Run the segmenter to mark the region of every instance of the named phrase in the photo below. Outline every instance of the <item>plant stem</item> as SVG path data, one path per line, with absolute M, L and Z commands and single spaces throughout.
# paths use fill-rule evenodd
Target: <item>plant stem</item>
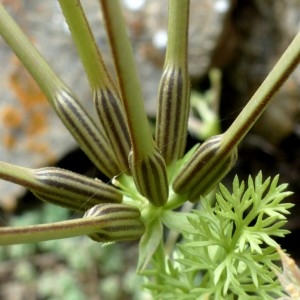
M 105 204 L 98 204 L 87 211 L 83 218 L 46 224 L 41 224 L 28 226 L 12 227 L 4 227 L 0 228 L 0 245 L 4 245 L 22 243 L 29 243 L 48 240 L 57 239 L 82 235 L 88 235 L 93 239 L 99 242 L 107 242 L 138 239 L 144 234 L 145 228 L 144 224 L 140 220 L 140 211 L 133 207 L 117 203 L 107 203 Z
M 158 95 L 158 103 L 156 132 L 155 139 L 156 143 L 168 165 L 182 157 L 185 150 L 186 143 L 188 118 L 190 107 L 190 85 L 187 58 L 188 27 L 189 23 L 189 1 L 169 0 L 169 6 L 168 29 L 168 40 L 166 56 L 163 72 L 160 83 Z
M 142 95 L 141 87 L 135 67 L 132 50 L 126 31 L 125 22 L 123 18 L 119 1 L 115 0 L 106 1 L 101 1 L 106 27 L 112 50 L 115 66 L 117 72 L 121 94 L 131 140 L 132 150 L 128 158 L 129 166 L 137 188 L 140 193 L 156 206 L 162 206 L 167 202 L 168 194 L 168 182 L 165 161 L 154 143 L 145 110 Z
M 175 192 L 188 195 L 187 196 L 190 201 L 198 201 L 200 195 L 205 195 L 217 184 L 221 181 L 224 176 L 228 173 L 235 163 L 237 156 L 237 146 L 248 132 L 270 102 L 272 97 L 298 64 L 300 59 L 300 33 L 299 33 L 279 60 L 275 66 L 253 96 L 233 123 L 224 134 L 212 137 L 205 141 L 195 152 L 188 162 L 181 169 L 176 176 L 173 183 L 173 188 Z
M 101 228 L 103 225 L 101 221 L 102 217 L 92 217 L 94 218 L 78 219 L 58 222 L 54 223 L 33 225 L 24 227 L 0 227 L 0 245 L 20 244 L 25 243 L 31 243 L 56 239 L 60 239 L 82 235 L 86 235 L 94 233 L 101 230 Z
M 4 180 L 18 184 L 28 188 L 32 188 L 39 184 L 38 183 L 34 178 L 34 171 L 28 168 L 23 167 L 4 162 L 0 161 L 0 178 Z
M 189 9 L 190 1 L 188 0 L 181 1 L 175 0 L 169 0 L 168 30 L 168 42 L 166 54 L 165 63 L 166 64 L 170 61 L 181 66 L 182 64 L 187 65 L 187 55 L 188 41 Z
M 300 33 L 298 33 L 292 42 L 271 71 L 253 96 L 232 124 L 224 134 L 221 144 L 220 151 L 228 153 L 238 145 L 243 138 L 249 131 L 271 101 L 272 97 L 282 85 L 298 64 L 300 60 Z
M 84 151 L 98 168 L 108 177 L 112 177 L 120 172 L 120 168 L 117 164 L 116 159 L 102 126 L 97 126 L 84 109 L 76 98 L 76 97 L 50 67 L 38 51 L 32 44 L 14 21 L 5 10 L 0 3 L 0 33 L 36 81 L 48 100 L 54 108 L 62 121 L 72 134 Z
M 118 159 L 120 172 L 128 169 L 128 156 L 130 149 L 130 139 L 125 117 L 124 109 L 121 102 L 119 93 L 105 66 L 104 62 L 88 23 L 81 5 L 79 1 L 59 0 L 60 5 L 71 33 L 80 57 L 88 77 L 89 83 L 92 90 L 94 103 L 101 124 L 110 143 L 115 156 Z
M 87 21 L 84 12 L 80 3 L 80 1 L 59 0 L 59 3 L 71 33 L 81 60 L 86 71 L 91 88 L 94 90 L 98 88 L 105 88 L 116 89 L 105 67 L 104 62 Z
M 48 167 L 37 169 L 26 168 L 0 161 L 0 179 L 1 179 L 21 185 L 29 189 L 37 197 L 44 201 L 78 211 L 85 211 L 95 205 L 101 203 L 120 203 L 122 200 L 122 194 L 116 189 L 100 181 L 73 172 L 58 168 L 52 167 Z
M 109 38 L 113 54 L 115 67 L 117 72 L 123 103 L 127 118 L 133 150 L 138 157 L 142 159 L 150 154 L 154 150 L 154 145 L 144 106 L 140 82 L 139 81 L 133 57 L 132 49 L 126 31 L 126 25 L 123 18 L 119 1 L 117 0 L 109 0 L 111 1 L 102 0 L 101 3 L 107 31 Z

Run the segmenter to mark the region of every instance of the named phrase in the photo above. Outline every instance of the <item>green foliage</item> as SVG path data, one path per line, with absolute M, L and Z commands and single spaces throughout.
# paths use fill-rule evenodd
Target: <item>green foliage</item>
M 154 268 L 146 272 L 151 279 L 145 286 L 153 293 L 155 299 L 206 299 L 272 299 L 276 296 L 282 295 L 282 289 L 273 270 L 278 269 L 274 263 L 279 259 L 276 249 L 277 244 L 273 237 L 282 237 L 289 232 L 281 227 L 287 222 L 285 216 L 292 205 L 281 201 L 292 193 L 285 191 L 288 185 L 284 184 L 278 185 L 279 175 L 272 180 L 269 178 L 263 182 L 261 172 L 254 178 L 248 177 L 248 187 L 236 177 L 233 182 L 233 190 L 231 194 L 224 185 L 220 184 L 219 191 L 216 195 L 216 203 L 212 208 L 207 198 L 202 199 L 200 210 L 195 210 L 187 216 L 189 222 L 191 226 L 190 230 L 184 233 L 184 237 L 171 257 L 167 260 L 164 271 L 155 267 L 155 260 L 152 266 Z

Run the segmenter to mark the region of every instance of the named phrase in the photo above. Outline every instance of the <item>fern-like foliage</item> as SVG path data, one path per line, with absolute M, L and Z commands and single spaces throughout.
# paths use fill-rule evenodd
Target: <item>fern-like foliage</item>
M 183 234 L 183 240 L 179 244 L 172 257 L 167 260 L 165 272 L 152 270 L 155 280 L 147 285 L 156 299 L 272 299 L 283 295 L 282 289 L 276 277 L 274 270 L 279 268 L 273 263 L 280 259 L 275 249 L 278 245 L 272 237 L 282 237 L 289 232 L 282 228 L 285 223 L 289 208 L 294 205 L 281 201 L 292 193 L 287 191 L 287 184 L 278 185 L 279 175 L 272 180 L 269 178 L 263 182 L 262 176 L 260 172 L 254 180 L 249 176 L 247 188 L 236 176 L 233 182 L 233 190 L 231 194 L 224 185 L 220 184 L 219 191 L 216 195 L 216 202 L 213 208 L 207 199 L 202 199 L 200 210 L 195 210 L 187 217 L 191 227 L 189 231 Z

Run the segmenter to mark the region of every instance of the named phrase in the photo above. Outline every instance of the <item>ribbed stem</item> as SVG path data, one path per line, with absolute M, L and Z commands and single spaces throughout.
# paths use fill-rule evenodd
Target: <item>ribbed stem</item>
M 187 131 L 187 124 L 189 112 L 189 104 L 190 86 L 187 59 L 188 26 L 189 20 L 189 1 L 169 0 L 168 40 L 166 58 L 163 73 L 160 83 L 158 97 L 159 97 L 156 127 L 156 135 L 155 139 L 159 149 L 168 164 L 181 158 L 185 150 Z
M 111 149 L 118 160 L 120 171 L 128 169 L 128 156 L 130 149 L 130 139 L 126 123 L 124 110 L 117 90 L 107 70 L 100 52 L 85 16 L 80 1 L 59 0 L 59 2 L 68 25 L 80 57 L 88 77 L 89 82 L 92 89 L 93 97 L 97 112 L 106 135 L 111 145 Z
M 115 66 L 117 73 L 124 107 L 132 146 L 132 153 L 129 157 L 129 165 L 136 185 L 140 193 L 147 198 L 152 203 L 159 206 L 164 204 L 167 200 L 168 192 L 167 174 L 164 160 L 157 150 L 152 137 L 145 110 L 142 95 L 141 88 L 135 67 L 131 46 L 127 36 L 125 23 L 123 18 L 119 1 L 115 0 L 106 1 L 101 2 L 107 30 L 112 50 Z
M 127 124 L 126 125 L 125 114 L 124 109 L 117 93 L 110 89 L 105 88 L 95 90 L 93 95 L 97 113 L 99 117 L 100 121 L 102 125 L 105 130 L 109 140 L 113 151 L 118 160 L 120 167 L 120 171 L 125 171 L 129 169 L 128 161 L 128 157 L 130 150 L 131 146 L 130 137 Z
M 107 220 L 108 224 L 102 231 L 98 231 L 88 236 L 95 241 L 101 242 L 106 241 L 123 240 L 127 240 L 138 239 L 144 234 L 145 228 L 143 224 L 140 220 L 140 211 L 133 207 L 127 205 L 119 204 L 100 204 L 95 206 L 90 209 L 85 213 L 84 218 L 93 217 L 97 217 L 102 216 L 103 220 Z
M 108 177 L 112 177 L 119 173 L 120 169 L 117 165 L 116 159 L 105 134 L 101 127 L 97 127 L 93 121 L 79 103 L 76 98 L 49 66 L 44 59 L 13 20 L 7 13 L 0 3 L 0 33 L 34 78 L 64 123 L 68 128 L 83 150 L 98 168 Z
M 82 149 L 96 166 L 100 170 L 107 176 L 110 178 L 120 173 L 122 170 L 113 151 L 106 135 L 102 127 L 97 127 L 94 122 L 85 111 L 80 104 L 74 97 L 69 90 L 61 89 L 57 93 L 53 99 L 53 104 L 59 117 L 68 128 L 71 133 L 78 142 Z
M 219 151 L 223 136 L 221 134 L 210 138 L 203 143 L 195 152 L 186 164 L 180 169 L 173 182 L 173 188 L 176 193 L 181 194 L 186 194 L 188 199 L 191 201 L 199 200 L 199 195 L 205 195 L 213 189 L 231 169 L 235 163 L 237 158 L 237 151 L 233 149 L 230 155 L 225 159 L 219 159 Z
M 168 198 L 168 182 L 166 174 L 162 171 L 166 169 L 164 160 L 157 149 L 151 156 L 147 157 L 140 161 L 134 157 L 134 152 L 131 153 L 129 157 L 129 163 L 135 183 L 137 190 L 150 201 L 153 205 L 158 206 L 163 206 L 166 202 Z
M 218 181 L 222 179 L 234 164 L 237 156 L 237 146 L 254 124 L 270 102 L 271 98 L 292 72 L 300 60 L 300 34 L 298 34 L 272 70 L 245 107 L 233 123 L 223 135 L 213 137 L 200 146 L 189 161 L 177 174 L 173 184 L 173 187 L 176 192 L 182 194 L 187 194 L 191 201 L 201 194 L 207 193 Z
M 252 127 L 272 100 L 273 96 L 283 84 L 288 77 L 299 63 L 300 59 L 300 34 L 299 32 L 286 50 L 258 89 L 239 115 L 225 133 L 222 142 L 220 151 L 225 154 L 238 145 L 243 138 Z
M 118 203 L 122 201 L 122 196 L 120 192 L 113 187 L 103 183 L 102 181 L 93 179 L 65 170 L 58 168 L 50 167 L 38 169 L 30 169 L 3 162 L 0 162 L 0 178 L 7 181 L 21 185 L 29 189 L 38 197 L 45 201 L 75 210 L 83 212 L 95 205 L 101 203 Z
M 121 240 L 130 240 L 140 238 L 144 232 L 144 225 L 139 219 L 139 214 L 131 209 L 133 208 L 120 204 L 107 204 L 105 211 L 103 208 L 103 213 L 95 216 L 88 216 L 81 219 L 77 219 L 46 224 L 35 225 L 20 227 L 0 227 L 0 245 L 5 245 L 37 242 L 83 235 L 93 235 L 98 232 L 98 241 L 105 242 L 109 242 Z M 128 211 L 126 214 L 126 208 Z
M 136 70 L 136 67 L 134 62 L 132 49 L 126 31 L 126 25 L 123 18 L 119 1 L 117 0 L 112 0 L 108 1 L 104 0 L 101 3 L 107 31 L 113 54 L 114 62 L 118 77 L 119 84 L 128 124 L 132 143 L 133 150 L 140 159 L 149 155 L 154 148 L 154 145 L 145 110 L 142 94 L 141 87 Z

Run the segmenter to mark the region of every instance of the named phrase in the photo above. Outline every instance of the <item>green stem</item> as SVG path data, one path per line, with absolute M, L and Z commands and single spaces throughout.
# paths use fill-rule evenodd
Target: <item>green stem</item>
M 181 194 L 186 194 L 190 201 L 198 201 L 200 195 L 205 195 L 227 174 L 234 164 L 237 158 L 237 146 L 248 132 L 266 108 L 270 102 L 272 97 L 292 72 L 299 62 L 300 58 L 300 33 L 299 33 L 279 60 L 275 66 L 253 96 L 233 123 L 224 134 L 212 137 L 204 142 L 196 151 L 186 164 L 183 166 L 174 179 L 173 186 L 174 191 Z
M 4 162 L 0 161 L 0 178 L 7 181 L 29 188 L 31 188 L 35 187 L 38 183 L 34 178 L 34 171 L 28 168 L 23 167 Z
M 155 141 L 160 151 L 165 159 L 167 165 L 171 165 L 172 162 L 176 161 L 182 157 L 185 150 L 186 143 L 188 118 L 190 107 L 190 85 L 187 58 L 188 27 L 189 23 L 189 1 L 169 0 L 168 40 L 167 50 L 164 68 L 159 87 L 158 96 L 158 104 Z
M 243 138 L 249 131 L 271 101 L 272 97 L 282 85 L 298 64 L 300 59 L 300 34 L 299 32 L 290 45 L 261 85 L 245 107 L 225 133 L 222 140 L 220 151 L 228 153 L 238 145 Z
M 59 3 L 71 33 L 81 60 L 86 71 L 91 88 L 94 90 L 98 88 L 115 88 L 113 83 L 107 71 L 95 40 L 88 23 L 81 5 L 79 1 L 59 0 Z
M 39 198 L 44 201 L 78 211 L 85 211 L 95 205 L 102 203 L 118 203 L 122 201 L 122 195 L 117 189 L 100 181 L 73 172 L 58 168 L 52 167 L 48 167 L 37 169 L 32 169 L 18 166 L 0 161 L 0 179 L 1 179 L 21 185 L 31 190 L 32 193 Z
M 35 47 L 31 43 L 15 22 L 7 13 L 0 3 L 0 33 L 31 74 L 38 84 L 55 110 L 58 115 L 84 151 L 98 168 L 108 177 L 112 177 L 120 172 L 120 168 L 116 162 L 116 158 L 111 148 L 106 134 L 101 126 L 97 126 L 84 109 L 76 98 L 69 89 L 50 67 Z
M 92 234 L 101 230 L 103 226 L 102 216 L 98 217 L 94 217 L 81 219 L 77 219 L 46 224 L 33 225 L 24 227 L 0 227 L 0 245 L 20 244 L 25 243 L 31 243 L 50 240 L 59 239 L 77 236 L 84 235 Z
M 187 65 L 187 53 L 188 35 L 189 13 L 189 0 L 180 1 L 176 0 L 170 0 L 169 3 L 168 29 L 168 42 L 166 54 L 165 64 L 169 63 L 169 59 L 172 63 L 177 63 L 181 66 L 182 64 Z
M 105 204 L 99 204 L 93 207 L 86 212 L 83 218 L 46 224 L 41 224 L 28 226 L 14 227 L 4 227 L 0 228 L 0 245 L 5 245 L 23 243 L 29 243 L 76 236 L 83 235 L 88 235 L 93 239 L 99 242 L 107 242 L 138 239 L 144 234 L 145 228 L 144 224 L 140 220 L 140 211 L 133 207 L 116 203 L 107 203 Z
M 164 159 L 156 147 L 152 137 L 145 110 L 142 95 L 141 87 L 135 67 L 132 50 L 126 31 L 126 26 L 122 14 L 120 4 L 118 0 L 114 0 L 106 1 L 101 1 L 103 13 L 112 50 L 115 66 L 117 72 L 121 94 L 131 140 L 132 150 L 128 158 L 129 166 L 137 188 L 140 193 L 156 206 L 161 206 L 166 203 L 168 196 L 168 185 L 166 167 Z
M 88 77 L 89 82 L 93 93 L 94 102 L 100 122 L 111 145 L 115 156 L 119 162 L 119 169 L 123 171 L 128 169 L 128 156 L 130 149 L 130 139 L 128 130 L 125 119 L 125 115 L 120 98 L 119 93 L 105 66 L 104 62 L 88 23 L 81 5 L 79 1 L 59 0 L 60 5 L 71 33 L 80 57 Z
M 150 154 L 154 148 L 154 143 L 152 137 L 145 110 L 142 94 L 141 87 L 136 70 L 131 46 L 126 31 L 126 25 L 123 18 L 120 4 L 118 0 L 109 0 L 111 1 L 102 0 L 101 3 L 107 31 L 109 38 L 113 54 L 115 67 L 118 75 L 119 84 L 121 92 L 123 104 L 125 109 L 133 150 L 138 157 L 142 159 Z

